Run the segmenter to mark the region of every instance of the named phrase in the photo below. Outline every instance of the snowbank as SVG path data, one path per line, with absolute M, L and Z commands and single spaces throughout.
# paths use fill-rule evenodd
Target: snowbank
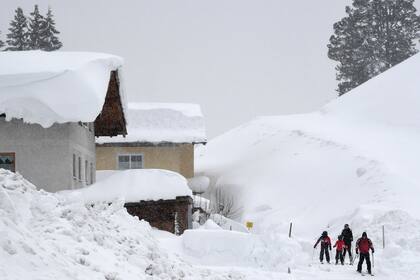
M 197 230 L 189 230 L 185 231 L 182 237 L 182 243 L 185 254 L 197 259 L 198 263 L 207 265 L 230 266 L 248 266 L 269 269 L 276 269 L 286 271 L 288 267 L 295 267 L 297 260 L 299 264 L 307 260 L 303 254 L 301 246 L 295 241 L 286 238 L 278 239 L 271 244 L 261 239 L 261 236 L 233 231 L 214 229 L 201 229 Z M 277 244 L 281 244 L 281 248 L 276 248 Z
M 135 142 L 158 143 L 164 142 L 179 143 L 206 143 L 206 137 L 204 119 L 199 105 L 195 104 L 167 103 L 129 103 L 128 106 L 127 130 L 128 134 L 126 137 L 119 136 L 115 137 L 99 137 L 96 143 L 126 143 Z
M 195 177 L 188 179 L 188 184 L 193 192 L 201 194 L 205 192 L 208 188 L 210 184 L 210 181 L 208 177 L 204 176 L 195 176 Z
M 116 171 L 111 175 L 86 188 L 69 191 L 63 191 L 62 194 L 68 197 L 69 201 L 80 201 L 85 203 L 104 202 L 110 202 L 120 200 L 127 202 L 137 202 L 143 200 L 158 200 L 163 199 L 165 200 L 174 199 L 178 196 L 192 196 L 192 193 L 187 184 L 187 180 L 181 175 L 171 171 L 156 169 L 134 169 L 130 170 Z
M 59 194 L 37 191 L 35 187 L 19 175 L 0 169 L 0 278 L 5 280 L 24 279 L 49 279 L 72 280 L 99 279 L 113 280 L 148 279 L 244 279 L 241 273 L 232 273 L 228 271 L 217 271 L 217 278 L 214 271 L 208 269 L 195 267 L 178 256 L 163 249 L 155 237 L 149 224 L 128 214 L 121 203 L 106 203 L 87 206 L 81 202 L 70 203 Z
M 121 69 L 124 60 L 116 56 L 98 53 L 63 52 L 23 51 L 21 52 L 0 52 L 0 114 L 5 113 L 8 120 L 15 118 L 20 118 L 29 123 L 37 123 L 45 127 L 50 127 L 53 123 L 76 122 L 93 122 L 101 111 L 104 103 L 108 87 L 111 71 Z

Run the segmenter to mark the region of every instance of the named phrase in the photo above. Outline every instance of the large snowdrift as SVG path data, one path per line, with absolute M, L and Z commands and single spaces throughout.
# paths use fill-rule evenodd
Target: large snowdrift
M 87 279 L 110 280 L 153 279 L 244 279 L 241 273 L 222 271 L 215 272 L 209 269 L 195 267 L 174 254 L 162 249 L 149 224 L 129 215 L 121 203 L 97 203 L 93 206 L 78 202 L 68 202 L 62 195 L 39 191 L 31 184 L 19 175 L 0 169 L 0 279 L 10 280 L 35 279 L 83 280 Z
M 128 134 L 126 137 L 119 136 L 115 137 L 99 137 L 96 143 L 130 143 L 134 142 L 159 143 L 163 142 L 180 143 L 202 143 L 207 141 L 206 136 L 204 118 L 202 114 L 200 106 L 196 104 L 168 103 L 129 103 L 128 106 L 127 130 Z
M 88 187 L 70 191 L 63 191 L 62 194 L 68 197 L 69 201 L 81 201 L 85 203 L 106 202 L 111 202 L 116 200 L 120 200 L 124 202 L 138 202 L 143 200 L 147 200 L 174 199 L 179 196 L 192 196 L 192 192 L 187 184 L 187 180 L 181 175 L 171 171 L 156 169 L 135 169 L 131 170 L 115 171 L 110 174 L 107 172 L 108 177 L 103 178 L 96 183 Z
M 418 202 L 420 174 L 417 169 L 420 164 L 419 152 L 420 134 L 420 78 L 420 55 L 417 55 L 327 105 L 321 110 L 312 114 L 258 118 L 212 140 L 196 156 L 198 174 L 209 176 L 212 180 L 212 188 L 223 188 L 235 196 L 237 206 L 243 209 L 243 220 L 255 221 L 255 233 L 287 235 L 289 222 L 294 222 L 293 236 L 309 241 L 306 248 L 307 254 L 312 254 L 311 244 L 322 230 L 329 230 L 335 240 L 345 223 L 349 223 L 357 236 L 366 229 L 376 245 L 383 265 L 377 269 L 383 274 L 393 278 L 397 272 L 399 279 L 419 279 L 420 269 L 411 261 L 402 262 L 400 258 L 404 255 L 411 260 L 420 260 L 420 206 Z M 382 226 L 386 226 L 386 250 L 381 250 L 382 239 L 381 233 Z
M 110 78 L 111 71 L 120 69 L 124 61 L 119 57 L 111 55 L 98 53 L 62 52 L 22 51 L 24 52 L 0 52 L 0 114 L 5 113 L 8 120 L 15 118 L 20 118 L 29 123 L 37 123 L 45 127 L 50 127 L 53 123 L 76 122 L 93 122 L 101 111 L 104 103 Z

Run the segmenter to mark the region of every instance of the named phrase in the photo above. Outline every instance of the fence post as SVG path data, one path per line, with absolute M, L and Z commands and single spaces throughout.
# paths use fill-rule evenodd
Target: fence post
M 289 238 L 291 238 L 292 230 L 292 222 L 290 222 L 289 231 Z
M 385 227 L 383 224 L 382 229 L 383 246 L 383 249 L 385 249 Z

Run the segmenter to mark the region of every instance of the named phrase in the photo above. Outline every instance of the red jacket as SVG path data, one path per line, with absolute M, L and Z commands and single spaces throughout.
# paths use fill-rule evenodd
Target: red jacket
M 336 248 L 337 251 L 342 251 L 344 247 L 345 249 L 346 247 L 345 242 L 342 240 L 337 240 L 334 246 L 334 249 L 336 246 L 337 250 Z
M 374 251 L 373 245 L 370 239 L 368 238 L 361 238 L 357 240 L 356 245 L 356 250 L 360 251 L 360 253 L 369 253 L 369 249 L 373 249 L 371 250 Z

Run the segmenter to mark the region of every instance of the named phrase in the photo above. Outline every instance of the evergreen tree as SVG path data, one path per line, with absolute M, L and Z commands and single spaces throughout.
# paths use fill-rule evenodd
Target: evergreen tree
M 28 35 L 29 33 L 29 49 L 33 50 L 37 50 L 42 48 L 40 47 L 44 45 L 43 39 L 45 38 L 45 20 L 43 16 L 39 13 L 38 5 L 34 5 L 34 11 L 30 13 L 29 26 Z
M 415 41 L 419 37 L 420 25 L 420 17 L 416 14 L 416 10 L 413 4 L 414 0 L 353 0 L 352 7 L 346 7 L 346 12 L 347 16 L 334 24 L 334 35 L 331 35 L 328 54 L 329 58 L 338 62 L 336 69 L 337 71 L 338 88 L 339 96 L 343 94 L 408 58 L 417 52 Z
M 0 49 L 4 47 L 4 43 L 0 38 Z M 0 30 L 0 34 L 1 36 L 1 32 Z
M 27 23 L 27 19 L 24 14 L 22 9 L 19 6 L 15 11 L 14 19 L 10 23 L 9 33 L 7 34 L 7 38 L 6 42 L 8 46 L 5 50 L 8 51 L 20 51 L 28 49 L 28 44 Z
M 41 49 L 47 51 L 52 51 L 60 49 L 62 46 L 62 44 L 59 39 L 56 35 L 60 34 L 60 32 L 56 29 L 55 25 L 55 21 L 53 18 L 52 10 L 49 7 L 46 17 L 45 16 L 43 35 Z

